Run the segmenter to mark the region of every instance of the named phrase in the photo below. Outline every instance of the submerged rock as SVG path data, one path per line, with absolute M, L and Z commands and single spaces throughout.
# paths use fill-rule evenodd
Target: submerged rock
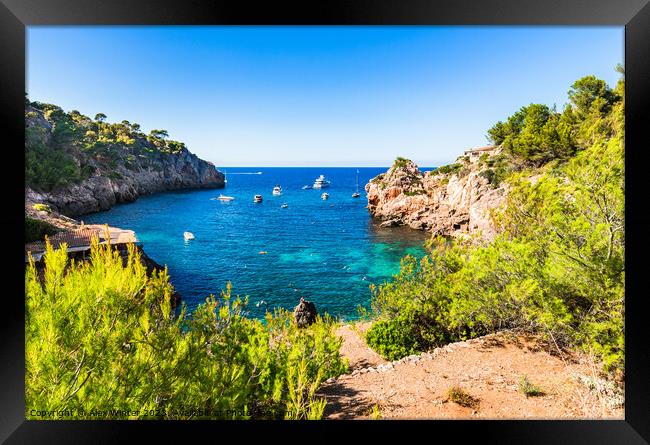
M 293 314 L 298 327 L 305 327 L 310 325 L 316 321 L 317 311 L 314 303 L 304 300 L 304 298 L 301 298 L 299 304 L 295 308 Z

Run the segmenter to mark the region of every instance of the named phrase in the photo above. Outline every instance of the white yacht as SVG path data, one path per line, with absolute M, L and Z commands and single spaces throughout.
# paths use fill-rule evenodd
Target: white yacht
M 185 241 L 195 239 L 195 237 L 191 232 L 185 231 L 183 235 L 184 235 L 184 239 L 187 240 Z
M 325 192 L 321 195 L 321 199 L 323 200 L 327 200 L 329 198 L 329 194 L 326 192 Z
M 235 199 L 234 197 L 230 196 L 228 196 L 220 194 L 220 196 L 216 199 L 223 201 L 231 201 Z
M 282 194 L 282 190 L 280 185 L 276 185 L 273 189 L 272 195 L 273 194 L 275 196 L 280 196 Z
M 315 189 L 319 189 L 329 187 L 330 183 L 330 181 L 326 180 L 324 176 L 324 175 L 321 174 L 315 181 L 313 185 L 314 190 Z

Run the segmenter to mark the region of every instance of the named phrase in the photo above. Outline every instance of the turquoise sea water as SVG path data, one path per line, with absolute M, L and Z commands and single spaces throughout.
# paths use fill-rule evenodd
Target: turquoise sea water
M 301 296 L 315 303 L 318 311 L 348 319 L 357 318 L 357 305 L 369 306 L 371 283 L 379 284 L 398 272 L 401 257 L 407 254 L 422 256 L 426 233 L 405 228 L 381 228 L 369 215 L 363 186 L 373 177 L 387 170 L 383 168 L 359 168 L 359 198 L 350 197 L 355 190 L 356 168 L 286 168 L 249 167 L 245 168 L 226 168 L 227 182 L 225 189 L 172 192 L 140 197 L 136 202 L 117 206 L 108 211 L 81 217 L 87 223 L 102 223 L 133 230 L 149 256 L 159 263 L 168 265 L 171 281 L 190 310 L 211 294 L 217 295 L 231 280 L 234 294 L 249 295 L 249 315 L 259 317 L 276 306 L 293 309 Z M 322 190 L 302 190 L 302 185 L 311 185 L 321 173 L 331 182 L 330 187 Z M 235 197 L 235 201 L 225 202 L 211 199 L 222 194 Z M 283 190 L 282 196 L 272 196 L 272 188 L 279 183 Z M 194 240 L 184 241 L 183 231 L 191 231 L 195 236 Z M 263 203 L 253 203 L 254 194 L 263 194 Z M 326 190 L 330 195 L 329 200 L 321 200 L 321 194 Z

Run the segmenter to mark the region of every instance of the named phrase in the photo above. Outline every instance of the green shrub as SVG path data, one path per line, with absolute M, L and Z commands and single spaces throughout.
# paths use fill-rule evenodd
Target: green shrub
M 457 386 L 453 386 L 448 389 L 447 394 L 447 399 L 461 406 L 471 408 L 478 408 L 480 401 L 476 398 L 472 396 L 464 390 Z
M 74 161 L 71 156 L 61 149 L 55 149 L 49 148 L 39 142 L 35 142 L 31 145 L 26 146 L 25 157 L 26 167 L 25 165 L 26 183 L 32 187 L 46 191 L 50 191 L 58 187 L 81 181 L 81 176 L 79 168 Z
M 389 320 L 377 320 L 366 333 L 366 341 L 369 346 L 387 360 L 397 360 L 412 354 L 418 351 L 419 347 L 411 332 L 413 326 L 408 321 L 402 318 L 397 318 Z
M 407 165 L 412 162 L 411 160 L 401 157 L 397 157 L 393 164 L 393 167 L 397 168 L 401 168 L 406 166 Z
M 433 170 L 431 174 L 433 175 L 442 174 L 454 174 L 459 172 L 463 166 L 463 165 L 459 163 L 455 163 L 453 164 L 447 165 L 436 168 L 438 169 Z
M 33 218 L 25 217 L 25 242 L 27 243 L 37 241 L 42 241 L 46 235 L 50 236 L 56 234 L 61 230 L 54 226 L 44 221 L 39 220 Z
M 104 175 L 110 179 L 116 180 L 121 179 L 122 179 L 122 175 L 118 172 L 114 171 L 109 171 Z
M 231 297 L 230 283 L 218 299 L 212 295 L 189 316 L 185 307 L 176 316 L 171 307 L 172 288 L 166 270 L 149 275 L 132 245 L 125 265 L 116 249 L 98 243 L 96 237 L 91 246 L 90 262 L 71 264 L 64 249 L 54 250 L 48 244 L 45 256 L 45 270 L 41 275 L 31 260 L 26 272 L 26 417 L 35 420 L 34 409 L 62 413 L 60 418 L 93 419 L 160 418 L 171 419 L 222 418 L 320 418 L 326 401 L 315 396 L 315 389 L 326 379 L 344 372 L 347 367 L 339 355 L 341 340 L 334 333 L 335 323 L 326 316 L 307 328 L 299 329 L 288 311 L 277 310 L 263 321 L 245 317 L 247 300 Z M 91 410 L 107 413 L 98 417 Z
M 408 191 L 404 192 L 404 195 L 409 196 L 415 196 L 419 195 L 426 194 L 426 191 L 422 189 L 418 189 L 413 191 Z
M 543 390 L 538 386 L 531 383 L 526 375 L 523 375 L 519 382 L 519 391 L 527 397 L 532 397 L 541 396 L 545 394 Z
M 83 180 L 88 178 L 93 175 L 96 170 L 96 168 L 89 164 L 85 164 L 81 169 L 81 179 Z
M 382 418 L 381 411 L 378 405 L 376 404 L 370 409 L 369 414 L 370 418 L 373 420 L 379 420 Z

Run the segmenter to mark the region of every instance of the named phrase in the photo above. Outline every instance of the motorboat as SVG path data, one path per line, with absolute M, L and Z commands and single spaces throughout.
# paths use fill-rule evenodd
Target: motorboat
M 183 235 L 185 240 L 190 240 L 195 239 L 195 237 L 193 233 L 186 231 L 185 231 Z
M 263 199 L 262 195 L 258 195 L 260 194 L 256 195 L 255 194 L 253 201 L 256 203 L 261 203 Z
M 330 181 L 326 180 L 324 176 L 324 175 L 321 174 L 315 181 L 313 185 L 314 190 L 315 189 L 319 189 L 329 187 L 330 183 Z
M 281 208 L 288 208 L 288 204 L 287 203 L 283 203 L 281 206 Z
M 275 196 L 280 196 L 282 194 L 282 190 L 280 185 L 276 185 L 273 189 L 272 195 L 273 194 Z
M 230 196 L 222 195 L 222 194 L 216 199 L 223 201 L 231 201 L 235 199 L 234 197 Z
M 325 192 L 321 195 L 321 199 L 326 200 L 329 198 L 329 194 L 326 192 Z

